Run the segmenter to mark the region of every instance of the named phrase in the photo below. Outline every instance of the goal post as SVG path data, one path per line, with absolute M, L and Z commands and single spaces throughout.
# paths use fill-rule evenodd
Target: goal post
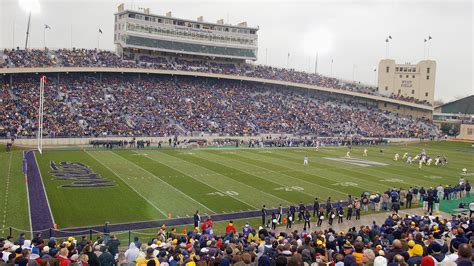
M 38 114 L 38 123 L 37 144 L 37 148 L 40 154 L 42 154 L 43 146 L 43 122 L 44 102 L 44 86 L 46 83 L 46 76 L 42 76 L 40 79 L 39 103 Z

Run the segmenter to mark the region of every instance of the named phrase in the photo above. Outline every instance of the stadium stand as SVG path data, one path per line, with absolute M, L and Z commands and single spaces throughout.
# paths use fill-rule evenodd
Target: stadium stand
M 366 86 L 356 83 L 352 83 L 333 78 L 323 76 L 319 74 L 309 73 L 298 71 L 291 69 L 276 68 L 268 66 L 247 64 L 237 64 L 222 62 L 180 59 L 175 57 L 153 57 L 139 54 L 130 56 L 126 58 L 120 58 L 112 52 L 107 51 L 83 49 L 35 50 L 22 50 L 16 49 L 9 50 L 5 49 L 0 55 L 4 62 L 0 67 L 50 67 L 54 66 L 73 67 L 115 67 L 138 68 L 168 69 L 173 70 L 194 71 L 235 75 L 308 84 L 324 87 L 358 92 L 371 95 L 384 96 L 377 93 L 377 88 Z M 400 95 L 391 94 L 388 98 L 432 106 L 429 102 L 418 100 L 412 97 L 404 97 Z
M 331 98 L 318 94 L 307 95 L 303 92 L 281 88 L 267 87 L 258 84 L 200 78 L 176 78 L 164 76 L 151 76 L 140 77 L 136 75 L 102 74 L 101 78 L 93 74 L 74 73 L 65 76 L 58 81 L 51 75 L 45 89 L 45 134 L 50 137 L 111 136 L 161 136 L 203 134 L 235 135 L 250 134 L 283 133 L 302 135 L 309 134 L 325 137 L 341 136 L 350 134 L 366 137 L 428 137 L 436 134 L 436 129 L 430 121 L 403 116 L 352 101 Z M 15 79 L 11 87 L 8 80 L 4 79 L 0 86 L 3 103 L 0 108 L 0 137 L 34 137 L 36 128 L 36 110 L 30 106 L 38 106 L 38 90 L 36 90 L 36 75 L 25 75 Z M 75 56 L 62 56 L 63 60 Z M 347 121 L 352 121 L 349 127 Z

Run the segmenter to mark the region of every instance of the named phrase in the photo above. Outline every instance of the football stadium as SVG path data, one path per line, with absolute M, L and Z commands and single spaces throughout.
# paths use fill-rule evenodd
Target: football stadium
M 474 160 L 474 122 L 472 80 L 459 78 L 455 54 L 446 54 L 443 39 L 451 38 L 442 30 L 461 23 L 472 26 L 472 2 L 438 2 L 431 7 L 453 21 L 429 26 L 430 34 L 415 27 L 421 41 L 402 34 L 406 22 L 383 22 L 392 32 L 363 34 L 378 41 L 360 51 L 355 40 L 339 52 L 330 40 L 332 35 L 323 29 L 296 41 L 277 57 L 275 49 L 291 38 L 271 32 L 288 27 L 275 21 L 277 13 L 246 16 L 239 8 L 267 6 L 272 4 L 231 1 L 212 5 L 193 3 L 117 3 L 107 0 L 93 8 L 66 1 L 56 5 L 40 0 L 2 1 L 3 26 L 0 61 L 0 265 L 257 265 L 474 265 L 474 196 L 471 188 Z M 399 17 L 408 3 L 342 3 L 304 2 L 280 3 L 292 18 L 300 25 L 312 7 L 332 12 L 351 9 L 372 14 L 353 23 L 360 25 L 382 18 L 385 11 Z M 430 3 L 417 3 L 412 12 L 428 21 L 434 18 L 427 9 Z M 240 17 L 211 21 L 212 13 L 231 9 Z M 458 51 L 472 54 L 472 32 L 466 31 L 471 42 L 458 47 Z M 343 71 L 334 65 L 334 56 L 352 66 Z M 328 20 L 325 25 L 336 30 L 338 22 Z M 460 62 L 472 70 L 472 60 Z M 421 48 L 423 55 L 412 52 L 414 46 Z M 47 15 L 59 11 L 61 18 Z M 83 11 L 80 23 L 74 17 Z M 94 22 L 101 26 L 86 30 Z M 300 56 L 309 49 L 312 56 Z M 445 10 L 457 10 L 456 16 Z M 167 7 L 178 10 L 162 12 Z

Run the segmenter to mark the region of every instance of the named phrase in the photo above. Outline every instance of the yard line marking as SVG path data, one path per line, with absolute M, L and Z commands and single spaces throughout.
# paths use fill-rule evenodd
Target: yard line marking
M 167 217 L 167 214 L 164 212 L 153 203 L 149 200 L 143 196 L 137 190 L 131 186 L 119 175 L 113 170 L 109 167 L 104 164 L 98 160 L 90 153 L 86 150 L 85 153 L 86 153 L 93 158 L 93 159 L 106 168 L 119 178 L 130 188 L 142 198 L 146 201 L 157 210 L 166 217 Z
M 331 169 L 330 165 L 321 160 L 316 162 L 324 167 L 322 168 L 317 168 L 312 165 L 307 166 L 310 169 L 304 171 L 304 173 L 311 174 L 309 175 L 320 177 L 327 180 L 332 181 L 337 181 L 339 180 L 332 180 L 328 178 L 318 175 L 323 172 L 333 173 L 340 176 L 345 176 L 353 180 L 358 180 L 360 184 L 366 184 L 365 187 L 373 187 L 376 192 L 379 188 L 374 186 L 374 181 L 372 181 L 360 178 L 347 174 L 338 172 Z M 338 169 L 346 170 L 351 172 L 362 173 L 362 172 L 358 171 L 352 167 L 348 167 L 338 166 Z M 285 153 L 280 155 L 289 159 L 299 159 L 294 156 L 288 153 Z M 298 164 L 291 161 L 285 161 L 284 159 L 276 158 L 274 159 L 277 160 L 283 161 L 287 163 L 294 164 Z M 378 179 L 380 177 L 364 172 L 363 173 L 364 174 Z M 376 171 L 375 168 L 371 168 L 372 171 Z M 338 182 L 344 182 L 346 181 L 340 180 Z M 264 161 L 273 161 L 265 159 Z M 295 171 L 303 172 L 303 171 L 299 170 Z M 287 169 L 289 167 L 283 166 Z
M 271 180 L 251 173 L 231 166 L 220 163 L 216 161 L 212 161 L 214 162 L 239 171 L 244 172 L 248 174 L 253 175 L 263 180 L 265 180 L 273 184 L 282 185 L 278 183 Z M 266 169 L 262 167 L 261 167 L 257 165 L 253 165 L 249 163 L 241 161 L 237 159 L 228 159 L 229 161 L 240 162 L 256 167 Z M 315 195 L 311 194 L 310 194 L 304 191 L 298 191 L 301 193 L 308 195 L 312 197 Z M 276 173 L 278 172 L 269 170 L 269 171 L 264 172 L 263 170 L 261 173 L 272 173 L 272 172 Z M 321 186 L 302 180 L 303 181 L 309 184 L 319 186 L 317 187 L 321 187 Z M 284 200 L 288 203 L 292 204 L 292 203 L 286 200 Z M 279 174 L 287 176 L 287 175 L 280 173 L 277 174 Z M 207 159 L 200 157 L 201 158 L 205 160 L 207 160 Z M 296 181 L 300 181 L 299 179 Z M 258 172 L 253 172 L 256 173 Z M 297 178 L 292 178 L 295 179 Z
M 193 201 L 199 205 L 212 212 L 214 213 L 216 212 L 212 210 L 196 200 L 175 187 L 166 182 L 167 181 L 162 180 L 144 168 L 131 161 L 130 161 L 118 154 L 120 157 L 130 162 L 143 170 L 152 176 L 168 185 L 169 186 L 177 192 L 183 195 L 189 199 Z M 135 154 L 139 154 L 135 152 L 137 151 L 131 151 L 134 152 Z M 145 157 L 149 158 L 148 155 L 145 155 Z
M 3 221 L 1 229 L 5 228 L 5 225 L 7 213 L 8 198 L 9 192 L 9 184 L 11 173 L 11 169 L 12 153 L 10 153 L 9 161 L 8 165 L 8 169 L 5 190 L 4 209 Z M 2 233 L 4 232 L 2 229 Z
M 213 175 L 218 176 L 222 176 L 230 179 L 235 182 L 243 185 L 252 189 L 254 189 L 271 197 L 285 201 L 291 204 L 291 202 L 284 200 L 276 196 L 269 193 L 263 191 L 251 186 L 244 183 L 231 178 L 223 174 L 222 174 L 210 169 L 195 163 L 186 161 L 186 160 L 178 158 L 178 159 L 187 163 L 204 169 L 211 172 L 210 174 Z M 167 154 L 166 156 L 171 157 L 175 157 L 172 155 Z M 249 206 L 251 206 L 257 209 L 259 209 L 258 208 L 252 205 Z
M 339 194 L 346 196 L 347 194 L 338 190 L 333 189 L 329 187 L 318 185 L 320 184 L 312 183 L 311 182 L 295 177 L 294 177 L 284 173 L 279 173 L 281 174 L 290 177 L 290 178 L 298 180 L 298 182 L 304 182 L 309 184 L 318 186 L 322 188 L 322 189 L 326 189 L 331 190 Z M 254 160 L 263 161 L 271 161 L 273 160 L 261 159 L 260 157 L 256 158 L 254 156 Z M 310 174 L 310 175 L 318 177 L 331 181 L 330 179 L 319 176 L 314 174 Z M 293 170 L 293 172 L 302 172 L 304 171 L 298 170 Z M 288 168 L 290 167 L 286 167 L 284 168 Z
M 178 169 L 173 166 L 166 164 L 163 162 L 158 161 L 152 157 L 148 157 L 151 159 L 155 161 L 163 164 L 185 175 L 187 174 Z M 206 185 L 213 188 L 214 189 L 222 193 L 224 192 L 220 190 L 208 183 L 205 183 L 197 179 L 191 175 L 190 177 L 196 180 L 196 181 Z M 256 209 L 258 209 L 257 207 L 243 201 L 238 198 L 234 197 L 236 196 L 228 195 L 231 197 L 245 204 L 246 205 L 250 206 Z M 166 156 L 170 156 L 172 155 L 168 155 Z
M 226 165 L 223 166 L 225 166 L 242 172 L 246 173 L 261 179 L 271 183 L 279 185 L 278 183 L 271 181 L 267 179 L 263 178 L 262 177 L 251 174 L 245 171 L 242 171 L 236 168 Z M 290 201 L 286 200 L 274 195 L 268 193 L 259 189 L 255 188 L 256 189 L 268 195 L 272 195 L 272 196 L 282 200 L 283 201 L 287 203 L 292 204 Z M 207 161 L 216 163 L 222 165 L 224 164 L 215 161 L 211 161 L 207 159 L 200 157 L 198 158 L 200 158 Z M 240 183 L 243 183 L 239 181 L 238 181 L 234 179 L 232 179 Z M 221 174 L 225 176 L 227 175 L 225 174 Z

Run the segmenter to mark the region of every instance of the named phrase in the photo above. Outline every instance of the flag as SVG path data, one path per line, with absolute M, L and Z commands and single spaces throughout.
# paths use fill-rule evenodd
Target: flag
M 386 42 L 388 43 L 389 41 L 388 37 L 385 41 Z
M 427 39 L 424 39 L 425 44 L 427 41 Z
M 45 29 L 50 29 L 52 28 L 48 25 L 46 24 L 44 25 Z
M 331 62 L 332 64 L 334 60 L 332 58 Z
M 288 52 L 288 57 L 290 57 L 290 52 Z
M 433 38 L 430 36 L 429 35 L 428 40 L 431 40 Z
M 392 36 L 390 35 L 387 37 L 390 39 L 392 39 Z
M 376 72 L 376 69 L 372 70 L 375 72 Z
M 103 33 L 101 29 L 99 27 L 99 33 L 102 34 Z

